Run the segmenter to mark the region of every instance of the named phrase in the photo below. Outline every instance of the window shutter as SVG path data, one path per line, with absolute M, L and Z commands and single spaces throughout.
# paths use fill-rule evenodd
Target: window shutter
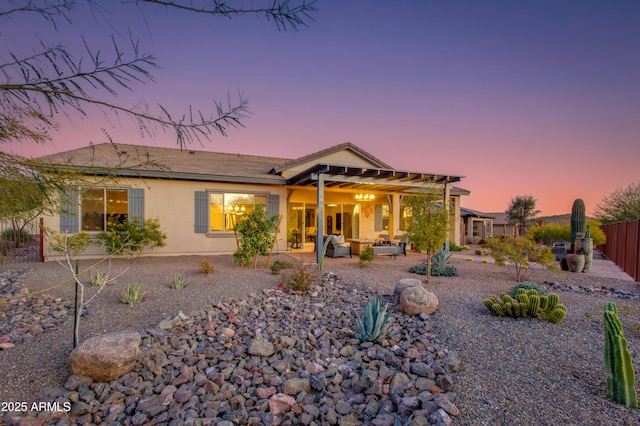
M 194 233 L 208 233 L 208 193 L 205 191 L 195 191 L 195 219 L 194 223 L 195 227 Z
M 382 209 L 383 205 L 377 204 L 375 206 L 375 231 L 382 231 L 383 229 L 383 222 Z
M 79 232 L 78 209 L 78 191 L 70 189 L 60 194 L 60 232 L 75 233 Z
M 267 215 L 269 218 L 274 216 L 278 216 L 279 214 L 279 195 L 277 194 L 268 194 L 267 197 L 267 202 L 266 209 Z
M 267 218 L 270 218 L 274 216 L 279 216 L 279 194 L 268 194 L 267 197 L 267 207 L 266 205 Z M 272 230 L 274 232 L 277 225 L 277 221 Z
M 130 188 L 128 191 L 128 220 L 132 221 L 138 219 L 142 224 L 144 221 L 144 188 Z

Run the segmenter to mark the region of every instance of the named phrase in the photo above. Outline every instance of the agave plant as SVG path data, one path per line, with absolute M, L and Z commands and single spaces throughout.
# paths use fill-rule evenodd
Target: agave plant
M 376 296 L 367 303 L 362 305 L 363 312 L 361 318 L 356 318 L 354 326 L 355 331 L 354 334 L 363 342 L 367 341 L 375 343 L 382 339 L 386 334 L 389 325 L 388 322 L 392 311 L 388 309 L 388 304 L 382 305 L 380 296 Z
M 110 279 L 107 272 L 97 271 L 92 275 L 90 277 L 90 286 L 93 287 L 100 287 L 108 283 Z
M 432 256 L 432 267 L 436 267 L 441 268 L 448 263 L 452 255 L 448 248 L 444 247 Z
M 187 286 L 187 281 L 183 274 L 177 274 L 179 275 L 175 275 L 173 279 L 172 278 L 171 287 L 173 289 L 181 289 Z
M 147 293 L 143 291 L 143 286 L 138 283 L 133 283 L 128 286 L 127 290 L 121 293 L 120 298 L 121 303 L 126 304 L 132 305 L 140 303 L 143 301 Z

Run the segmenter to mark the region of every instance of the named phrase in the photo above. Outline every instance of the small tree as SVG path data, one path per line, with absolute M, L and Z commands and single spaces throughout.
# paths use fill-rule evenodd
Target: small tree
M 594 216 L 603 223 L 622 222 L 628 220 L 634 221 L 640 218 L 640 182 L 630 184 L 625 188 L 618 188 L 608 195 L 603 198 L 601 202 L 597 204 L 594 212 Z
M 518 196 L 512 199 L 509 206 L 505 212 L 510 225 L 515 225 L 519 227 L 519 235 L 522 236 L 526 234 L 527 226 L 535 219 L 539 212 L 536 208 L 536 200 L 530 195 L 525 195 L 523 196 Z
M 506 237 L 502 239 L 494 237 L 487 240 L 486 247 L 490 250 L 490 254 L 495 260 L 497 265 L 504 266 L 508 264 L 514 268 L 517 282 L 523 281 L 525 277 L 532 274 L 534 268 L 530 268 L 529 259 L 535 258 L 538 264 L 552 270 L 557 268 L 555 256 L 549 247 L 545 247 L 537 246 L 535 242 L 529 238 L 525 237 Z
M 267 213 L 263 205 L 258 203 L 252 211 L 241 219 L 234 227 L 234 231 L 239 234 L 238 241 L 238 248 L 233 255 L 235 263 L 244 266 L 248 266 L 255 257 L 254 269 L 257 267 L 258 260 L 257 255 L 268 252 L 273 242 L 273 237 L 271 233 L 278 221 L 278 215 L 267 219 Z
M 411 242 L 422 252 L 426 253 L 428 266 L 427 271 L 427 283 L 431 284 L 431 265 L 433 255 L 440 250 L 447 240 L 449 231 L 449 213 L 444 206 L 443 197 L 440 195 L 429 193 L 423 191 L 417 195 L 408 197 L 406 203 L 406 210 L 411 216 L 406 231 L 406 235 Z
M 105 286 L 112 283 L 119 277 L 126 273 L 131 266 L 134 258 L 140 255 L 145 248 L 163 247 L 167 235 L 160 229 L 159 220 L 146 220 L 141 225 L 138 221 L 128 222 L 119 226 L 113 226 L 106 231 L 100 233 L 97 240 L 93 240 L 87 233 L 83 232 L 74 234 L 47 232 L 50 243 L 50 249 L 54 255 L 62 256 L 62 258 L 56 258 L 59 264 L 66 268 L 71 274 L 76 285 L 76 309 L 74 325 L 74 348 L 79 344 L 79 328 L 82 311 L 92 300 L 98 296 Z M 129 265 L 117 275 L 106 278 L 100 281 L 100 285 L 96 293 L 87 300 L 84 300 L 84 285 L 79 276 L 107 260 L 110 262 L 113 256 L 125 254 L 131 259 Z M 92 244 L 104 245 L 108 256 L 98 261 L 82 271 L 78 271 L 77 257 Z

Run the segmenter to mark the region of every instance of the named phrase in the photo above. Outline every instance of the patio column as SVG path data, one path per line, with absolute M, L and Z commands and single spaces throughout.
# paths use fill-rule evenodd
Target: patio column
M 443 195 L 445 207 L 450 219 L 450 188 L 449 184 L 445 183 L 444 186 L 444 190 Z M 445 243 L 445 247 L 448 251 L 449 247 L 449 243 L 451 238 L 451 230 L 453 226 L 453 228 L 455 233 L 456 226 L 455 228 L 455 223 L 453 224 L 449 223 L 449 230 Z
M 391 206 L 391 222 L 389 232 L 390 238 L 394 238 L 398 234 L 401 232 L 399 227 L 400 225 L 400 211 L 401 197 L 398 193 L 393 193 L 391 197 L 392 201 Z
M 324 234 L 324 177 L 321 173 L 317 175 L 317 202 L 316 229 L 317 233 L 316 238 L 316 260 L 319 265 L 322 259 L 323 254 L 324 242 L 323 238 Z

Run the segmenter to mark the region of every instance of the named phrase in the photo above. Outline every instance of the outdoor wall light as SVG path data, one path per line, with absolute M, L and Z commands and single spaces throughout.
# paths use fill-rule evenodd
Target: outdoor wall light
M 365 200 L 363 201 L 373 200 L 375 199 L 375 195 L 373 194 L 356 194 L 355 197 L 356 200 Z

